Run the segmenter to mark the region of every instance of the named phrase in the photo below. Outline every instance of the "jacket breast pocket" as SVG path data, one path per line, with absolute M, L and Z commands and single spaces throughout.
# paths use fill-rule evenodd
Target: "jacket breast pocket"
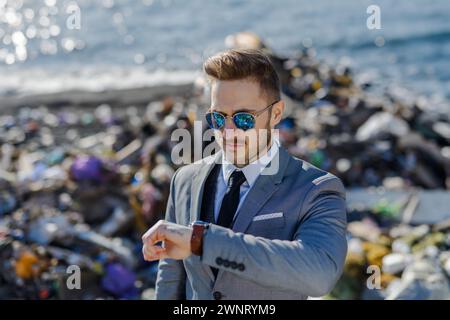
M 248 231 L 254 235 L 266 237 L 271 238 L 276 238 L 277 235 L 280 235 L 280 231 L 285 227 L 286 222 L 285 217 L 282 213 L 268 214 L 263 214 L 258 215 L 254 217 L 251 223 L 250 227 Z

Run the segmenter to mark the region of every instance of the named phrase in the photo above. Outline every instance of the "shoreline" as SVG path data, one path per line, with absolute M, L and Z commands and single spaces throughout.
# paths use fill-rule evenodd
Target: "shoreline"
M 0 114 L 6 114 L 18 108 L 26 107 L 35 108 L 44 105 L 50 109 L 66 106 L 77 107 L 96 107 L 100 104 L 106 103 L 113 107 L 133 105 L 145 105 L 154 100 L 159 100 L 169 96 L 173 96 L 191 98 L 194 93 L 194 83 L 187 83 L 183 84 L 164 84 L 152 86 L 120 89 L 113 89 L 101 91 L 75 90 L 70 90 L 51 93 L 35 94 L 7 97 L 0 97 Z

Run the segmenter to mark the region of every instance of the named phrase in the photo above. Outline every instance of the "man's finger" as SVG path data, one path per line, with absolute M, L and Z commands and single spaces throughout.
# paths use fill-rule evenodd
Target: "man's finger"
M 163 259 L 168 257 L 166 253 L 166 249 L 158 246 L 146 247 L 145 245 L 143 248 L 143 252 L 144 260 L 149 261 L 151 261 Z
M 142 237 L 142 241 L 146 241 L 149 237 L 151 233 L 153 233 L 156 229 L 157 225 L 155 223 L 155 225 L 151 227 L 151 228 L 146 231 Z
M 161 248 L 162 247 L 155 245 L 151 245 L 147 244 L 143 246 L 144 250 L 144 253 L 147 255 L 153 255 L 158 253 Z
M 165 228 L 163 224 L 161 223 L 157 223 L 145 233 L 142 237 L 142 241 L 146 244 L 149 240 L 153 244 L 159 241 L 163 241 L 164 239 L 164 232 Z
M 155 232 L 154 234 L 150 234 L 148 238 L 145 240 L 143 242 L 144 245 L 153 246 L 157 244 L 155 243 L 161 242 L 166 240 L 166 237 L 165 237 L 163 232 Z

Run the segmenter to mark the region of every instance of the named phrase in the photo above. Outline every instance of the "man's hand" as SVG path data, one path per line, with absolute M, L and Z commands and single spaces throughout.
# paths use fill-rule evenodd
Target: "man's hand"
M 149 229 L 142 237 L 143 245 L 143 252 L 144 260 L 151 261 L 169 258 L 179 260 L 187 258 L 191 255 L 191 245 L 192 227 L 183 226 L 163 220 L 159 220 L 156 224 Z M 156 245 L 156 242 L 164 241 L 162 246 Z

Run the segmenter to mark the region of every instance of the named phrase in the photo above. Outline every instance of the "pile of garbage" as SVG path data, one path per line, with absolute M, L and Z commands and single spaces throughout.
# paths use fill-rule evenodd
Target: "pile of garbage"
M 349 209 L 348 218 L 348 252 L 343 274 L 334 289 L 327 297 L 333 299 L 359 299 L 378 300 L 382 299 L 395 300 L 399 299 L 412 300 L 450 300 L 450 219 L 433 224 L 424 224 L 414 225 L 406 223 L 407 218 L 417 205 L 417 196 L 412 196 L 397 203 L 380 203 L 373 207 Z M 400 217 L 403 210 L 404 216 Z
M 142 108 L 131 106 L 122 112 L 104 104 L 97 107 L 75 108 L 68 106 L 56 110 L 43 106 L 36 108 L 21 107 L 14 115 L 0 115 L 0 299 L 131 299 L 152 298 L 158 263 L 145 262 L 142 257 L 142 234 L 159 219 L 163 218 L 172 176 L 175 168 L 170 160 L 170 132 L 179 127 L 188 126 L 188 120 L 180 110 L 184 110 L 183 100 L 167 99 L 153 102 Z M 72 288 L 67 284 L 74 280 L 73 266 L 78 267 L 81 275 L 79 288 Z

